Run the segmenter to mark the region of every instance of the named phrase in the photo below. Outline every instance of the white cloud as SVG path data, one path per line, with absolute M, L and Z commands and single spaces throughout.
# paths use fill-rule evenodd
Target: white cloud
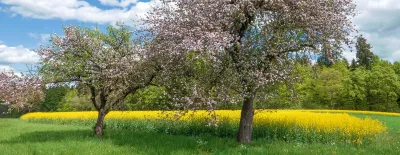
M 132 4 L 136 4 L 137 2 L 137 0 L 99 0 L 101 4 L 111 6 L 113 6 L 126 7 Z
M 39 38 L 37 34 L 35 33 L 29 32 L 28 34 L 30 37 L 38 39 Z
M 45 42 L 44 43 L 49 41 L 49 40 L 51 36 L 50 34 L 40 34 L 41 38 L 41 42 Z
M 114 23 L 120 21 L 127 23 L 132 23 L 133 20 L 138 21 L 142 16 L 143 18 L 145 14 L 151 7 L 151 5 L 155 4 L 160 0 L 152 0 L 149 2 L 135 2 L 135 5 L 128 8 L 115 8 L 103 10 L 95 6 L 91 5 L 86 1 L 80 0 L 43 0 L 39 1 L 35 0 L 0 0 L 1 3 L 5 4 L 10 6 L 9 11 L 20 15 L 24 17 L 39 19 L 52 19 L 73 20 L 77 20 L 86 22 L 103 23 Z M 123 0 L 119 2 L 115 0 L 99 0 L 104 4 L 116 6 L 128 6 L 136 0 Z
M 5 45 L 0 45 L 0 63 L 4 63 L 17 64 L 15 63 L 28 64 L 35 63 L 39 61 L 39 56 L 35 52 L 23 47 L 24 46 L 10 47 L 9 47 Z
M 352 59 L 356 59 L 356 55 L 355 51 L 351 52 L 352 51 L 346 51 L 342 53 L 344 54 L 343 55 L 345 59 L 349 62 L 353 61 L 352 60 Z
M 6 72 L 15 71 L 15 69 L 10 66 L 4 65 L 0 65 L 0 72 Z
M 6 8 L 0 7 L 0 14 L 2 12 L 7 13 L 8 11 Z
M 379 56 L 384 59 L 391 61 L 400 61 L 400 3 L 398 3 L 398 0 L 356 0 L 357 10 L 360 14 L 353 19 L 353 21 L 359 31 L 367 40 L 372 46 L 372 51 Z
M 0 65 L 0 73 L 3 72 L 7 73 L 14 72 L 14 75 L 16 75 L 20 77 L 22 76 L 22 73 L 17 71 L 17 70 L 10 66 L 4 65 Z
M 47 43 L 45 42 L 49 41 L 51 35 L 49 34 L 41 34 L 29 32 L 28 35 L 33 38 L 38 39 L 40 39 L 41 43 Z

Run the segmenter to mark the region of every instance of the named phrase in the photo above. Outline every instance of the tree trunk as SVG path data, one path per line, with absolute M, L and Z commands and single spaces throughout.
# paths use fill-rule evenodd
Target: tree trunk
M 94 133 L 97 136 L 102 136 L 103 134 L 103 129 L 104 119 L 106 115 L 106 112 L 104 108 L 100 108 L 98 111 L 98 117 Z
M 254 96 L 248 96 L 250 97 L 245 97 L 244 100 L 243 106 L 242 108 L 240 121 L 238 134 L 237 135 L 237 141 L 240 143 L 251 143 L 252 134 L 253 120 L 254 113 L 253 106 Z

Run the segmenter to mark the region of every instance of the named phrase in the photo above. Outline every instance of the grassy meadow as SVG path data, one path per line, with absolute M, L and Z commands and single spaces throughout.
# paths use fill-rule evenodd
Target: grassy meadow
M 379 120 L 388 128 L 385 132 L 377 135 L 371 142 L 358 145 L 332 141 L 328 141 L 303 142 L 300 140 L 291 140 L 279 138 L 267 138 L 263 137 L 255 138 L 252 144 L 246 145 L 241 145 L 236 142 L 234 137 L 215 135 L 207 132 L 189 135 L 181 133 L 169 134 L 155 130 L 136 130 L 128 128 L 106 127 L 105 134 L 103 137 L 95 137 L 92 133 L 92 125 L 67 122 L 60 123 L 40 122 L 29 121 L 20 119 L 0 119 L 0 148 L 1 154 L 109 154 L 398 154 L 400 151 L 400 117 L 368 114 L 356 114 L 352 113 L 351 116 L 355 116 L 361 120 L 366 117 Z

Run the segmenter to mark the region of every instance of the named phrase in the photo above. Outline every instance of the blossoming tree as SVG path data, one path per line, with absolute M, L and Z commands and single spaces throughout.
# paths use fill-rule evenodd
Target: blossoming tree
M 28 112 L 44 99 L 44 94 L 42 90 L 43 85 L 41 79 L 37 76 L 27 75 L 21 74 L 23 75 L 18 76 L 13 72 L 0 72 L 0 102 L 4 102 L 0 104 L 8 105 L 12 109 L 16 109 L 21 111 Z
M 123 103 L 123 99 L 129 94 L 150 84 L 155 77 L 157 72 L 156 65 L 149 62 L 150 57 L 141 43 L 137 43 L 131 39 L 133 33 L 129 27 L 118 24 L 115 26 L 109 26 L 105 35 L 100 30 L 69 26 L 64 28 L 64 32 L 65 36 L 52 36 L 51 42 L 48 46 L 43 46 L 37 51 L 41 58 L 41 67 L 40 71 L 46 83 L 78 84 L 90 92 L 92 104 L 98 112 L 98 117 L 94 133 L 98 136 L 102 136 L 103 130 L 104 118 L 109 111 Z
M 289 71 L 285 65 L 285 60 L 290 57 L 290 53 L 295 52 L 306 54 L 321 52 L 322 46 L 330 46 L 328 56 L 333 57 L 341 51 L 342 44 L 352 42 L 348 37 L 353 30 L 350 19 L 355 15 L 355 4 L 350 0 L 216 0 L 165 0 L 158 6 L 154 7 L 145 20 L 147 27 L 146 31 L 151 33 L 153 41 L 153 49 L 174 55 L 185 55 L 191 51 L 199 51 L 203 57 L 209 57 L 213 68 L 218 73 L 225 76 L 216 79 L 224 82 L 219 82 L 219 88 L 233 89 L 241 94 L 243 103 L 237 141 L 245 144 L 251 142 L 253 119 L 254 114 L 253 103 L 260 90 L 274 82 L 285 77 Z M 181 65 L 177 61 L 176 66 Z

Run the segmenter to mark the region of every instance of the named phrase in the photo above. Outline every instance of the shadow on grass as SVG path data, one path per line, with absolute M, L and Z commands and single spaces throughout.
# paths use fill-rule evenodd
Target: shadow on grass
M 203 136 L 190 136 L 172 135 L 156 133 L 121 130 L 105 130 L 106 133 L 101 137 L 94 136 L 92 130 L 70 130 L 48 131 L 38 131 L 23 133 L 19 136 L 7 141 L 0 141 L 0 143 L 7 144 L 21 144 L 34 143 L 57 142 L 63 142 L 67 143 L 73 141 L 91 141 L 97 144 L 102 145 L 101 143 L 109 143 L 110 140 L 116 146 L 122 146 L 134 147 L 144 151 L 149 150 L 154 153 L 173 154 L 177 151 L 188 152 L 214 152 L 216 148 L 223 150 L 231 150 L 240 146 L 233 138 L 217 138 L 205 135 Z
M 75 140 L 79 141 L 80 139 L 84 140 L 84 139 L 89 137 L 91 132 L 88 131 L 90 130 L 68 130 L 62 131 L 35 131 L 31 132 L 23 133 L 19 136 L 11 140 L 7 141 L 1 141 L 1 143 L 15 144 L 22 143 L 32 143 L 49 142 L 53 142 L 67 140 Z

